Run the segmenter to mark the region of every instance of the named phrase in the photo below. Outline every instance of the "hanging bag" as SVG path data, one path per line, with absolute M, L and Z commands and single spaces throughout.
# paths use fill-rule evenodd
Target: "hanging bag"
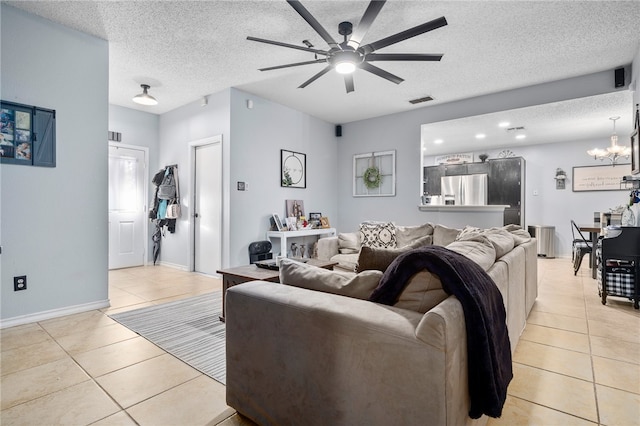
M 160 185 L 158 191 L 158 198 L 161 199 L 171 200 L 176 198 L 176 187 L 173 172 L 171 168 L 167 168 L 164 179 Z
M 181 208 L 180 204 L 176 203 L 172 203 L 174 204 L 169 204 L 167 207 L 166 214 L 166 218 L 169 219 L 176 219 L 180 218 L 181 212 Z

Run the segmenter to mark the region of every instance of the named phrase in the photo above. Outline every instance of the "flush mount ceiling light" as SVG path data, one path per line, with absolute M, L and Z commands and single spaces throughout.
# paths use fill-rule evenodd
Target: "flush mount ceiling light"
M 132 100 L 136 103 L 149 106 L 157 105 L 158 101 L 152 96 L 148 94 L 148 89 L 150 89 L 150 86 L 145 84 L 141 84 L 143 91 L 141 94 L 134 96 Z
M 610 138 L 611 145 L 605 149 L 595 148 L 587 151 L 588 155 L 600 160 L 609 159 L 614 167 L 616 163 L 621 157 L 629 158 L 631 154 L 631 150 L 630 147 L 617 144 L 618 139 L 615 128 L 615 122 L 621 117 L 617 116 L 608 118 L 613 121 L 613 132 Z

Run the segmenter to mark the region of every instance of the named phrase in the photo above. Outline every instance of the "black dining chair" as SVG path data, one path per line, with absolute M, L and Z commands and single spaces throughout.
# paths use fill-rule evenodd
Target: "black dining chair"
M 587 254 L 591 254 L 593 250 L 591 242 L 584 236 L 575 222 L 571 219 L 573 241 L 572 246 L 572 258 L 574 270 L 574 275 L 576 275 L 581 265 L 583 257 Z

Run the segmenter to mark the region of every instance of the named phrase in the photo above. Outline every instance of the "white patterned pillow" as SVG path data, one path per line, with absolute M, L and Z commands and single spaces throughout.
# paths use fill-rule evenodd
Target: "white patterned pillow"
M 364 222 L 360 224 L 360 235 L 361 245 L 374 248 L 397 248 L 396 239 L 396 228 L 394 224 L 390 222 Z

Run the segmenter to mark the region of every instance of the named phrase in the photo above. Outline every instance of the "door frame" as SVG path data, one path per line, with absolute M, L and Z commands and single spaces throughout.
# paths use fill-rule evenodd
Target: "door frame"
M 144 202 L 143 209 L 145 216 L 143 219 L 143 248 L 144 252 L 143 257 L 143 266 L 148 266 L 148 257 L 150 252 L 149 247 L 150 242 L 149 239 L 149 224 L 145 219 L 148 213 L 149 187 L 149 148 L 147 147 L 135 145 L 119 143 L 119 142 L 108 141 L 108 146 L 110 147 L 123 148 L 142 151 L 144 152 L 144 168 L 145 172 L 143 174 L 144 178 L 143 183 L 143 198 Z
M 221 261 L 224 263 L 224 255 L 223 251 L 224 243 L 223 237 L 224 221 L 224 181 L 223 168 L 224 162 L 223 158 L 224 150 L 222 134 L 213 136 L 188 142 L 189 154 L 189 188 L 191 188 L 191 193 L 189 199 L 191 207 L 189 214 L 188 226 L 189 230 L 188 257 L 188 271 L 195 272 L 195 211 L 194 213 L 196 196 L 195 179 L 196 181 L 195 172 L 196 148 L 207 145 L 220 144 L 221 150 L 221 167 L 220 171 L 221 183 L 220 193 L 221 201 L 220 215 L 221 219 L 220 240 Z M 224 267 L 221 263 L 220 267 Z

